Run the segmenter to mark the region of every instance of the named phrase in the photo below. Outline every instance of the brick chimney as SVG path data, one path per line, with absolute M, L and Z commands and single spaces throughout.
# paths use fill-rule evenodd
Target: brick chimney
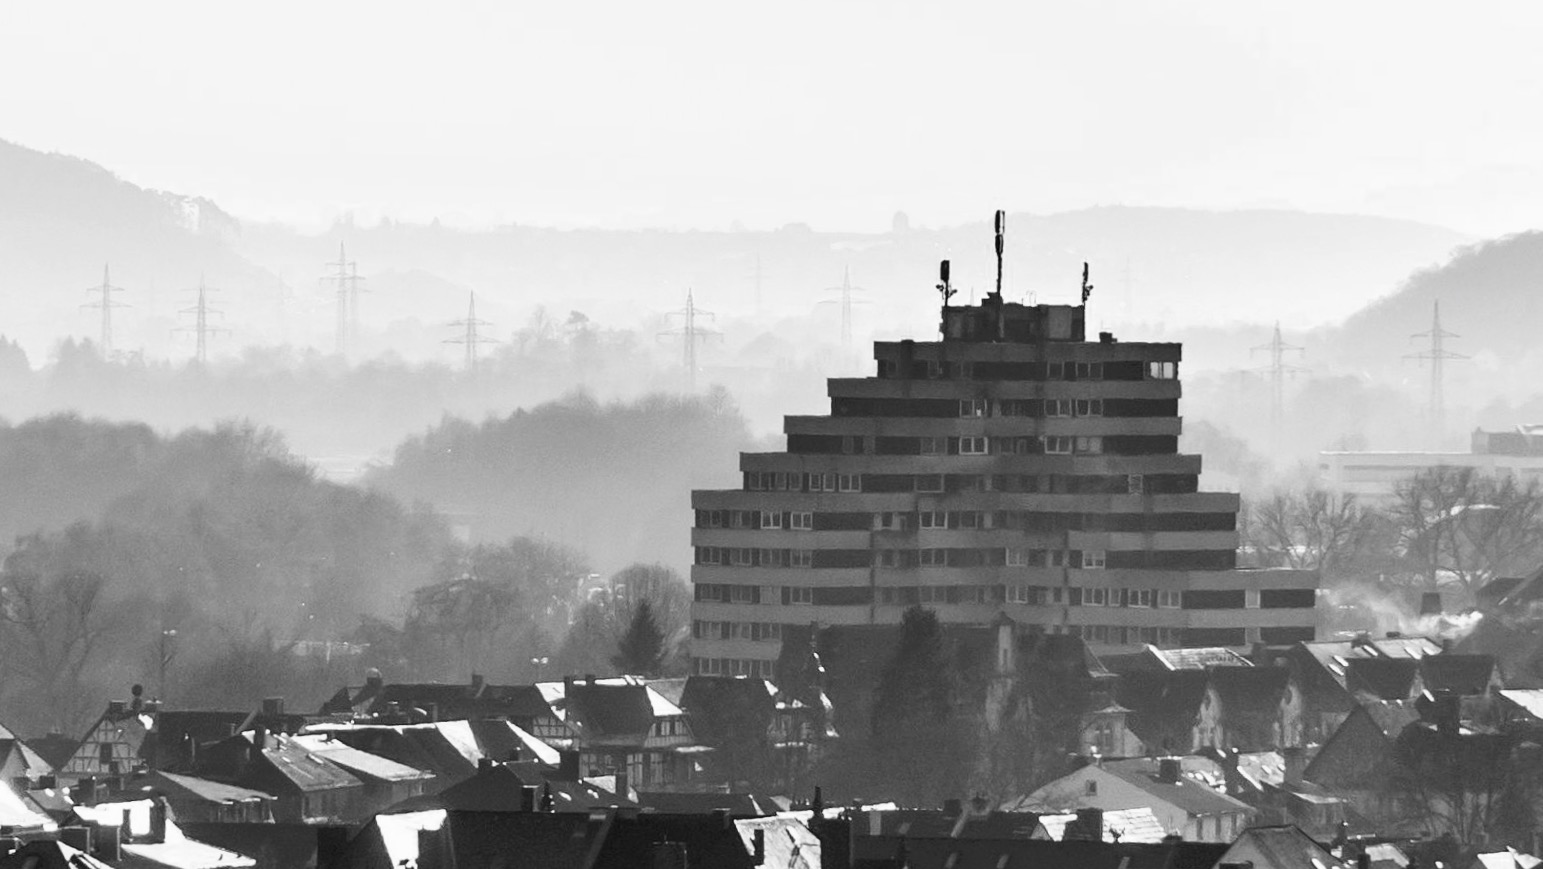
M 1158 770 L 1158 781 L 1169 784 L 1176 784 L 1180 781 L 1182 769 L 1181 762 L 1178 757 L 1164 757 L 1159 759 Z
M 1289 746 L 1281 749 L 1284 765 L 1283 779 L 1285 784 L 1299 787 L 1302 783 L 1306 765 L 1306 757 L 1304 749 L 1300 746 Z

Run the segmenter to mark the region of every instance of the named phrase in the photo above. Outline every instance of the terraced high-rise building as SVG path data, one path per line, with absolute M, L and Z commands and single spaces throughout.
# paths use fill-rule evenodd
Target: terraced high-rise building
M 693 492 L 695 553 L 692 656 L 697 673 L 771 675 L 785 625 L 898 623 L 905 608 L 916 603 L 934 608 L 944 622 L 985 624 L 1005 615 L 1049 632 L 1081 635 L 1096 652 L 1140 647 L 1277 645 L 1313 639 L 1317 574 L 1311 571 L 1237 569 L 1239 495 L 1198 491 L 1201 456 L 1178 453 L 1181 344 L 1085 341 L 1085 306 L 1014 304 L 992 293 L 980 305 L 943 307 L 942 340 L 875 343 L 876 376 L 829 379 L 830 415 L 786 417 L 786 451 L 741 454 L 741 489 Z

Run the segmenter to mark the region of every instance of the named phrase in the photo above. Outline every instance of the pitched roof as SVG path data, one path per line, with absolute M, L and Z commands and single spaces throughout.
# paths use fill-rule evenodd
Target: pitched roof
M 1179 649 L 1159 649 L 1148 644 L 1147 651 L 1167 670 L 1202 670 L 1214 667 L 1232 667 L 1249 668 L 1255 666 L 1250 660 L 1230 649 L 1222 647 L 1203 647 Z
M 534 759 L 542 763 L 554 765 L 560 763 L 560 752 L 510 721 L 494 719 L 481 719 L 467 722 L 480 750 L 481 755 L 501 761 L 507 761 L 517 753 L 520 759 Z
M 1500 696 L 1517 706 L 1537 721 L 1543 721 L 1543 689 L 1506 689 L 1499 692 Z
M 1268 826 L 1248 828 L 1233 842 L 1219 862 L 1250 862 L 1257 869 L 1349 869 L 1348 865 L 1335 857 L 1295 826 Z
M 1269 711 L 1277 707 L 1290 679 L 1290 672 L 1285 667 L 1248 667 L 1226 666 L 1208 671 L 1211 686 L 1215 689 L 1223 704 L 1223 708 L 1229 716 L 1238 712 Z
M 262 749 L 262 755 L 268 762 L 270 767 L 302 791 L 309 792 L 362 786 L 360 781 L 340 767 L 328 761 L 321 755 L 287 737 L 272 737 L 274 743 Z
M 243 855 L 188 838 L 175 822 L 167 819 L 164 838 L 162 842 L 124 842 L 121 847 L 125 856 L 158 866 L 164 866 L 177 869 L 236 869 L 255 866 L 257 861 Z
M 1348 658 L 1345 667 L 1345 683 L 1348 690 L 1382 700 L 1407 700 L 1419 695 L 1420 661 L 1408 658 L 1376 658 Z
M 1168 833 L 1149 806 L 1131 809 L 1105 810 L 1102 814 L 1102 835 L 1104 841 L 1127 843 L 1160 843 Z M 1039 822 L 1053 840 L 1064 840 L 1066 826 L 1076 821 L 1076 814 L 1048 814 L 1040 816 Z
M 763 817 L 775 814 L 778 808 L 769 801 L 748 793 L 712 793 L 638 792 L 638 801 L 643 807 L 661 812 L 681 814 L 707 814 L 719 809 L 728 811 L 732 818 L 750 818 Z
M 761 865 L 767 869 L 821 869 L 821 840 L 811 832 L 804 821 L 788 817 L 739 818 L 733 822 L 747 852 L 753 852 L 756 832 L 761 832 L 765 860 Z
M 1485 654 L 1449 654 L 1429 657 L 1421 661 L 1421 674 L 1426 689 L 1432 691 L 1450 691 L 1461 696 L 1478 696 L 1486 694 L 1496 666 L 1495 657 Z
M 1485 869 L 1534 869 L 1543 861 L 1532 855 L 1520 852 L 1513 848 L 1508 847 L 1505 851 L 1475 854 L 1475 861 Z
M 1240 801 L 1219 793 L 1181 775 L 1176 782 L 1165 781 L 1159 775 L 1159 761 L 1148 757 L 1104 762 L 1103 770 L 1192 815 L 1208 815 L 1252 811 L 1250 807 Z
M 10 854 L 0 858 L 0 869 L 85 869 L 115 869 L 108 864 L 92 856 L 59 841 L 51 840 L 40 840 L 26 843 Z
M 325 760 L 363 779 L 387 782 L 417 781 L 434 777 L 432 772 L 418 769 L 350 746 L 343 742 L 320 735 L 293 737 L 293 743 L 319 756 Z
M 1212 869 L 1227 846 L 1203 843 L 1165 842 L 1156 844 L 1076 841 L 922 838 L 901 840 L 891 837 L 856 837 L 858 866 L 866 860 L 891 861 L 903 846 L 910 869 L 1030 869 L 1034 867 L 1077 867 L 1081 869 Z
M 539 803 L 544 791 L 551 791 L 555 812 L 584 812 L 616 806 L 635 807 L 637 803 L 586 782 L 565 782 L 531 775 L 526 764 L 493 764 L 478 769 L 476 774 L 437 793 L 409 799 L 387 810 L 392 813 L 417 812 L 438 809 L 457 811 L 519 812 L 524 810 L 524 787 L 537 788 L 535 798 Z
M 188 775 L 159 771 L 154 771 L 146 778 L 148 786 L 155 789 L 170 791 L 205 801 L 224 805 L 257 801 L 272 801 L 276 799 L 273 795 L 260 791 Z

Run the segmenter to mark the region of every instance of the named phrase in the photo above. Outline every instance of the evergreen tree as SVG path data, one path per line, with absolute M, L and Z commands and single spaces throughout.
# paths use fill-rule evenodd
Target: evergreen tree
M 666 652 L 665 638 L 654 617 L 652 607 L 646 599 L 637 605 L 626 631 L 618 643 L 617 654 L 612 657 L 612 663 L 623 673 L 654 677 L 661 671 Z
M 884 670 L 875 691 L 866 766 L 874 774 L 870 784 L 879 790 L 872 797 L 895 800 L 906 806 L 929 806 L 964 793 L 974 764 L 976 721 L 956 710 L 960 671 L 935 612 L 914 605 L 903 614 L 898 647 Z

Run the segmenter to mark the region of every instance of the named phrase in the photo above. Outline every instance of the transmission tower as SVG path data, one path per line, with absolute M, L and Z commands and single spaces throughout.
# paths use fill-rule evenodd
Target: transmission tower
M 850 266 L 844 268 L 843 282 L 840 287 L 827 287 L 824 292 L 840 294 L 837 299 L 823 301 L 819 304 L 839 304 L 841 316 L 841 346 L 844 360 L 849 366 L 854 364 L 853 331 L 853 304 L 867 304 L 866 300 L 854 298 L 854 294 L 859 294 L 867 292 L 864 288 L 852 286 L 850 279 Z
M 464 330 L 462 334 L 452 338 L 444 339 L 444 343 L 463 345 L 464 367 L 467 372 L 475 372 L 478 366 L 478 345 L 498 343 L 498 339 L 485 336 L 479 333 L 479 328 L 493 326 L 491 322 L 477 318 L 475 310 L 475 293 L 470 293 L 469 298 L 468 313 L 464 319 L 453 321 L 447 325 Z
M 323 283 L 332 285 L 335 291 L 336 309 L 335 338 L 335 352 L 344 356 L 351 348 L 356 347 L 359 329 L 359 304 L 360 284 L 364 279 L 357 274 L 357 262 L 347 260 L 344 244 L 340 242 L 339 260 L 324 264 L 331 271 L 321 279 Z
M 1282 337 L 1279 322 L 1276 321 L 1271 342 L 1251 348 L 1251 353 L 1265 351 L 1269 353 L 1270 363 L 1266 366 L 1257 370 L 1268 374 L 1271 388 L 1270 421 L 1272 449 L 1278 448 L 1283 419 L 1285 377 L 1305 371 L 1306 369 L 1285 363 L 1285 358 L 1288 353 L 1301 354 L 1305 352 L 1303 347 L 1286 343 Z
M 88 288 L 84 291 L 100 296 L 97 300 L 81 305 L 85 309 L 101 309 L 99 349 L 103 359 L 111 358 L 113 350 L 113 332 L 111 311 L 115 308 L 128 307 L 125 303 L 114 301 L 111 294 L 124 292 L 124 289 L 111 285 L 108 265 L 104 264 L 102 285 Z
M 660 333 L 660 337 L 680 337 L 683 343 L 683 365 L 686 373 L 688 393 L 696 393 L 697 353 L 698 343 L 717 337 L 721 337 L 721 332 L 697 324 L 698 318 L 715 319 L 716 314 L 699 309 L 695 306 L 693 293 L 689 288 L 685 307 L 680 310 L 667 313 L 667 317 L 681 317 L 681 328 Z
M 1433 303 L 1433 322 L 1431 330 L 1411 335 L 1411 340 L 1424 338 L 1430 341 L 1429 349 L 1404 357 L 1431 362 L 1431 376 L 1429 390 L 1429 423 L 1432 437 L 1438 446 L 1445 430 L 1443 367 L 1446 360 L 1462 360 L 1470 357 L 1444 349 L 1445 339 L 1461 337 L 1457 334 L 1444 330 L 1441 325 L 1438 300 Z
M 207 293 L 220 291 L 216 288 L 207 287 L 201 274 L 196 296 L 197 301 L 193 307 L 183 309 L 178 313 L 194 315 L 194 323 L 190 326 L 179 327 L 174 331 L 194 333 L 196 339 L 195 360 L 200 365 L 207 364 L 207 353 L 208 337 L 221 333 L 228 334 L 230 330 L 225 328 L 210 326 L 209 317 L 223 318 L 223 312 L 210 308 L 207 303 Z

